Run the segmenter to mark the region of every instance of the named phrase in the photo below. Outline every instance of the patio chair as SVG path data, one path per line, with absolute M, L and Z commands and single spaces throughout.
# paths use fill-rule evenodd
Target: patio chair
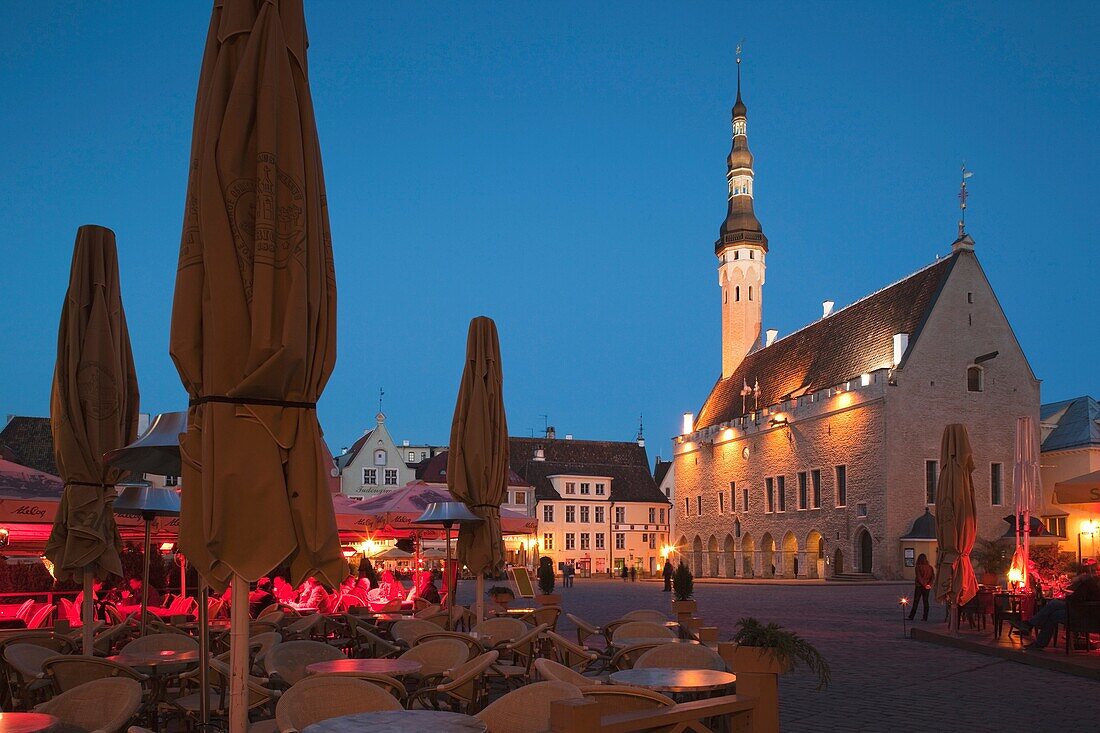
M 20 643 L 31 644 L 53 650 L 55 654 L 68 654 L 74 651 L 75 647 L 71 639 L 66 636 L 57 634 L 47 631 L 35 631 L 15 634 L 4 638 L 0 641 L 0 652 L 10 645 Z
M 133 627 L 127 624 L 118 624 L 107 627 L 93 637 L 93 650 L 95 654 L 103 656 L 109 656 L 115 644 L 125 638 L 129 633 L 133 631 Z
M 506 687 L 526 682 L 530 674 L 531 665 L 536 653 L 536 649 L 540 636 L 549 628 L 545 623 L 532 628 L 520 637 L 510 642 L 496 646 L 502 657 L 507 659 L 507 663 L 498 663 L 493 665 L 489 673 L 490 678 L 500 678 Z
M 227 662 L 215 657 L 210 659 L 209 668 L 211 689 L 208 701 L 210 715 L 223 716 L 228 714 L 229 697 L 228 692 L 230 670 Z M 264 686 L 266 679 L 249 675 L 246 681 L 246 687 L 249 715 L 268 711 L 280 695 L 279 691 L 273 690 Z M 177 709 L 193 722 L 200 714 L 201 690 L 196 692 L 167 700 L 168 706 Z M 193 683 L 198 677 L 198 670 L 194 670 L 184 676 Z
M 394 640 L 400 646 L 413 647 L 420 635 L 437 632 L 441 629 L 437 624 L 421 619 L 404 619 L 395 622 L 390 629 L 390 633 Z
M 555 680 L 575 685 L 579 687 L 602 684 L 601 680 L 584 676 L 580 673 L 566 666 L 547 658 L 536 658 L 533 663 L 533 667 L 539 678 L 544 681 L 551 681 Z
M 577 634 L 577 643 L 584 648 L 588 639 L 594 636 L 601 637 L 603 633 L 601 628 L 592 624 L 577 616 L 570 613 L 566 613 L 566 618 L 575 625 Z
M 474 715 L 487 725 L 488 733 L 528 733 L 532 731 L 544 731 L 550 729 L 550 711 L 551 703 L 559 700 L 580 699 L 584 696 L 578 687 L 559 681 L 546 681 L 523 686 L 504 695 Z
M 325 617 L 319 613 L 313 613 L 299 618 L 283 627 L 281 631 L 284 639 L 288 641 L 295 640 L 307 639 L 311 638 Z
M 265 656 L 271 648 L 278 644 L 283 643 L 281 635 L 277 632 L 265 632 L 250 637 L 248 643 L 253 665 L 257 670 L 262 669 L 263 660 Z
M 1076 637 L 1083 635 L 1087 647 L 1091 634 L 1100 633 L 1100 602 L 1090 601 L 1076 601 L 1069 600 L 1066 605 L 1067 619 L 1064 630 L 1066 655 L 1070 655 L 1074 651 Z
M 52 656 L 43 662 L 43 671 L 51 680 L 56 692 L 63 693 L 95 680 L 114 678 L 130 679 L 141 684 L 146 690 L 149 677 L 126 666 L 106 659 L 77 655 Z
M 469 660 L 468 649 L 465 643 L 455 639 L 448 639 L 444 638 L 425 642 L 413 647 L 400 655 L 398 659 L 418 661 L 422 666 L 419 676 L 422 678 L 441 673 L 460 666 Z
M 366 656 L 376 658 L 390 658 L 396 656 L 402 651 L 401 647 L 394 644 L 378 635 L 368 626 L 354 617 L 349 617 L 349 627 L 353 644 L 358 654 L 366 651 Z
M 487 695 L 485 675 L 498 658 L 498 652 L 492 651 L 480 655 L 455 668 L 438 675 L 423 677 L 421 688 L 409 698 L 407 707 L 411 709 L 418 705 L 439 710 L 444 706 L 458 712 L 470 714 L 481 708 Z
M 143 654 L 167 651 L 178 652 L 198 652 L 200 647 L 196 639 L 181 633 L 173 633 L 167 632 L 141 636 L 125 644 L 119 651 L 123 654 Z
M 43 671 L 43 663 L 48 659 L 56 656 L 56 652 L 50 648 L 28 643 L 7 644 L 3 650 L 3 657 L 8 667 L 12 701 L 23 709 L 29 708 L 31 701 L 41 697 L 51 688 L 51 683 Z
M 441 612 L 441 607 L 437 604 L 429 603 L 423 599 L 418 597 L 414 606 L 417 610 L 412 614 L 414 618 L 426 618 Z
M 451 620 L 451 628 L 454 630 L 462 630 L 469 631 L 476 622 L 476 614 L 466 607 L 459 605 L 455 605 L 450 608 Z
M 579 673 L 583 673 L 601 658 L 597 652 L 585 648 L 554 632 L 550 631 L 545 635 L 551 646 L 551 657 L 561 664 Z
M 465 633 L 449 631 L 436 631 L 423 634 L 418 637 L 414 645 L 435 639 L 445 638 L 452 639 L 456 639 L 467 645 L 469 652 L 469 659 L 473 659 L 481 654 L 485 653 L 486 649 L 479 640 Z
M 666 614 L 659 611 L 648 609 L 638 609 L 624 614 L 621 619 L 631 621 L 642 621 L 663 624 L 669 620 Z
M 394 677 L 384 674 L 352 671 L 350 672 L 328 672 L 310 675 L 309 679 L 321 677 L 339 677 L 359 679 L 380 687 L 399 701 L 404 701 L 408 696 L 408 692 L 403 682 Z
M 264 656 L 263 665 L 273 687 L 289 688 L 307 676 L 306 667 L 314 663 L 346 659 L 345 655 L 339 650 L 325 643 L 308 640 L 294 640 L 273 645 Z
M 47 604 L 39 608 L 29 615 L 26 623 L 27 629 L 37 629 L 43 627 L 46 621 L 53 613 L 56 607 L 51 604 Z
M 614 671 L 618 671 L 632 668 L 640 657 L 646 652 L 659 646 L 669 646 L 666 644 L 654 642 L 655 643 L 640 643 L 631 645 L 620 649 L 611 656 L 606 667 Z
M 141 684 L 130 678 L 110 678 L 91 681 L 66 691 L 48 701 L 37 706 L 34 711 L 54 716 L 65 726 L 97 733 L 112 733 L 123 730 L 140 708 L 143 692 Z
M 556 631 L 556 625 L 562 610 L 559 606 L 544 606 L 522 616 L 520 620 L 531 626 L 537 626 L 544 623 L 551 631 Z
M 479 639 L 486 636 L 485 646 L 491 647 L 513 641 L 526 635 L 529 627 L 518 619 L 505 617 L 485 619 L 472 629 L 477 634 Z
M 661 644 L 640 654 L 633 663 L 634 668 L 700 669 L 722 671 L 729 671 L 725 662 L 717 652 L 702 644 Z
M 269 616 L 277 616 L 278 621 L 283 618 L 282 606 L 278 603 L 272 603 L 259 611 L 256 616 L 256 620 L 264 620 Z
M 645 621 L 629 621 L 617 625 L 611 630 L 611 641 L 626 638 L 665 638 L 674 639 L 675 635 L 670 629 L 661 624 Z
M 651 710 L 674 706 L 676 701 L 666 695 L 640 687 L 613 685 L 597 685 L 580 687 L 584 698 L 593 700 L 597 703 L 600 716 Z
M 321 676 L 302 680 L 294 685 L 281 696 L 276 704 L 275 719 L 281 733 L 297 733 L 313 723 L 341 716 L 367 712 L 402 710 L 400 701 L 380 687 L 363 680 L 350 677 Z
M 34 599 L 27 599 L 20 606 L 15 615 L 17 618 L 25 620 L 32 610 L 34 605 Z

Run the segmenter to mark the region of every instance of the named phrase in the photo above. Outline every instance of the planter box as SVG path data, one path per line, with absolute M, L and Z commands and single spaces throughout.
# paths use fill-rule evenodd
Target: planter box
M 771 674 L 776 675 L 783 674 L 790 670 L 790 663 L 781 664 L 770 650 L 765 648 L 744 646 L 733 646 L 727 661 L 733 674 Z
M 551 594 L 545 595 L 539 594 L 535 596 L 535 601 L 542 606 L 561 606 L 561 598 L 560 594 Z
M 692 615 L 697 609 L 697 604 L 694 600 L 680 601 L 674 601 L 672 603 L 672 611 L 678 615 L 685 614 Z

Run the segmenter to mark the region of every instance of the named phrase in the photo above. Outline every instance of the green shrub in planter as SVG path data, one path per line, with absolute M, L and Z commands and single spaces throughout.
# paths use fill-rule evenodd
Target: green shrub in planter
M 775 623 L 761 624 L 756 618 L 741 618 L 736 624 L 737 630 L 732 639 L 736 645 L 767 650 L 781 666 L 793 668 L 802 664 L 818 676 L 818 689 L 822 689 L 828 685 L 831 679 L 829 664 L 816 648 L 796 633 L 785 630 Z
M 551 595 L 555 587 L 555 576 L 551 557 L 543 556 L 540 559 L 537 574 L 538 587 L 542 595 Z
M 681 561 L 674 573 L 672 581 L 674 597 L 676 601 L 687 601 L 693 599 L 693 576 L 685 563 Z

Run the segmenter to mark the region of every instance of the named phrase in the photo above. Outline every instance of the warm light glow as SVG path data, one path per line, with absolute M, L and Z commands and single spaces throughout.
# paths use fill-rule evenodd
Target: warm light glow
M 689 434 L 693 432 L 694 416 L 692 412 L 683 412 L 682 434 Z
M 663 545 L 660 550 L 660 555 L 662 559 L 666 559 L 672 555 L 676 551 L 676 547 L 671 545 Z
M 854 395 L 850 392 L 842 392 L 837 395 L 837 406 L 844 409 L 854 403 Z
M 903 597 L 899 599 L 899 603 L 904 606 L 908 604 L 909 603 L 909 599 L 907 597 Z
M 1019 584 L 1023 583 L 1024 577 L 1022 570 L 1017 567 L 1011 567 L 1008 572 L 1007 577 L 1009 582 L 1013 584 Z
M 787 415 L 783 412 L 779 412 L 769 421 L 771 425 L 776 426 L 784 426 L 789 423 L 789 419 Z
M 173 542 L 165 542 L 160 545 L 160 551 L 166 553 L 171 552 L 174 546 Z
M 1081 525 L 1081 532 L 1084 534 L 1096 534 L 1100 529 L 1100 523 L 1096 520 L 1084 520 Z
M 50 575 L 56 579 L 55 572 L 54 574 L 55 569 L 54 565 L 46 556 L 41 556 L 40 559 L 41 562 Z

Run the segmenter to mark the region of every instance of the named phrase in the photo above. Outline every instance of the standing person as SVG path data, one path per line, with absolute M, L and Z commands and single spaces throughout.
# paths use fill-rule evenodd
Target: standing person
M 923 600 L 924 608 L 921 620 L 928 621 L 929 595 L 934 579 L 935 572 L 924 553 L 918 556 L 915 567 L 915 582 L 913 594 L 913 603 L 908 619 L 913 620 L 916 614 L 918 604 Z
M 630 576 L 631 582 L 637 582 L 637 570 L 636 566 L 631 566 L 630 571 Z
M 628 577 L 629 571 L 624 563 L 621 570 L 621 577 L 624 582 L 628 582 Z
M 666 558 L 666 562 L 663 569 L 663 575 L 664 583 L 663 592 L 671 592 L 672 588 L 672 579 L 674 572 L 674 570 L 670 559 Z
M 573 588 L 574 582 L 576 569 L 574 564 L 571 560 L 567 566 L 567 570 L 568 586 Z

